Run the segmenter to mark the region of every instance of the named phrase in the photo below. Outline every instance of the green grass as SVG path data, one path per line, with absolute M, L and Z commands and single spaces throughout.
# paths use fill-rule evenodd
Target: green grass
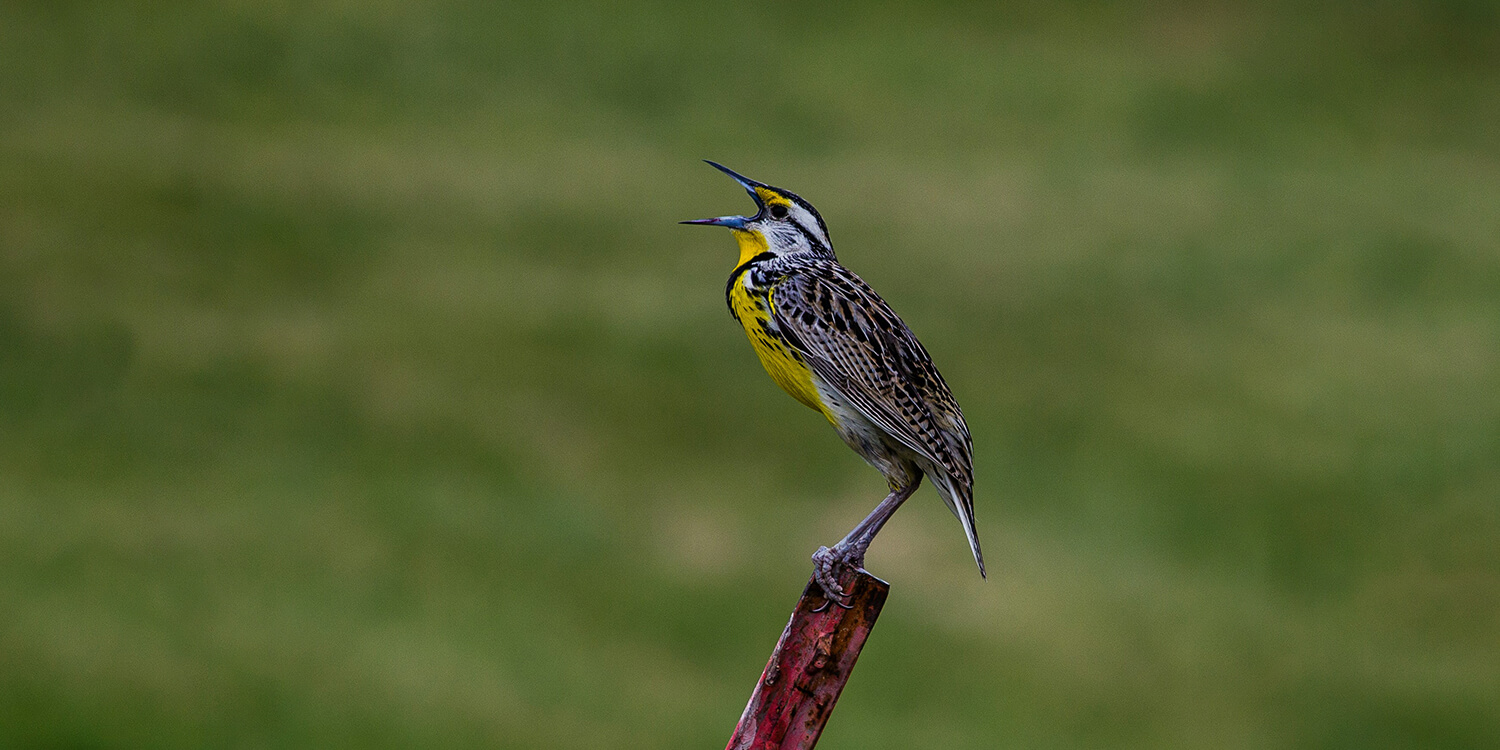
M 344 747 L 709 747 L 725 740 L 807 574 L 810 551 L 844 533 L 881 495 L 881 480 L 764 376 L 722 305 L 731 238 L 674 221 L 749 209 L 739 188 L 696 160 L 709 157 L 808 197 L 823 211 L 842 259 L 883 293 L 923 338 L 964 406 L 976 439 L 979 519 L 992 577 L 979 581 L 956 523 L 926 490 L 884 531 L 869 560 L 894 593 L 821 748 L 1486 748 L 1500 745 L 1500 122 L 1500 6 L 1452 3 L 886 5 L 640 3 L 587 9 L 493 3 L 7 3 L 0 14 L 0 407 L 0 746 L 49 748 Z

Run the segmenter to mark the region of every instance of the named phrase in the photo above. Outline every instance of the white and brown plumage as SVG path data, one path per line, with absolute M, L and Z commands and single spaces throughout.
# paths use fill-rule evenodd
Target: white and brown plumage
M 923 346 L 883 299 L 862 280 L 837 262 L 823 220 L 811 205 L 793 193 L 746 178 L 720 165 L 708 162 L 737 180 L 755 200 L 759 210 L 753 217 L 730 216 L 684 222 L 729 227 L 742 252 L 725 290 L 731 312 L 743 327 L 768 373 L 785 391 L 829 420 L 845 443 L 884 475 L 892 492 L 833 548 L 823 547 L 814 555 L 817 580 L 831 600 L 843 596 L 838 578 L 843 569 L 862 567 L 866 549 L 885 522 L 928 476 L 961 523 L 982 576 L 984 564 L 974 522 L 972 495 L 972 442 L 960 408 Z

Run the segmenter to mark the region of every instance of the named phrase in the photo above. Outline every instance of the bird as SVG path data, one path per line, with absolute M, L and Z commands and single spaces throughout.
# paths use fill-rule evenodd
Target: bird
M 890 493 L 840 541 L 813 553 L 814 577 L 826 601 L 846 606 L 840 580 L 847 570 L 862 570 L 867 549 L 882 527 L 927 477 L 960 523 L 982 578 L 986 570 L 974 521 L 972 438 L 957 401 L 921 343 L 904 322 L 868 284 L 837 261 L 823 217 L 808 201 L 789 191 L 748 178 L 716 162 L 704 160 L 742 185 L 758 209 L 753 216 L 724 216 L 679 222 L 729 228 L 740 253 L 725 287 L 726 302 L 772 380 L 796 400 L 822 414 L 849 447 L 884 476 Z

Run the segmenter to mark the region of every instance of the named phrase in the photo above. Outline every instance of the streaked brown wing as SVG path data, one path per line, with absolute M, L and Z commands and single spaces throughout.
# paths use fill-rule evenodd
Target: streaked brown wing
M 965 487 L 972 487 L 972 441 L 958 405 L 923 346 L 888 305 L 856 275 L 833 263 L 818 265 L 783 279 L 771 293 L 773 319 L 781 331 L 820 377 L 857 407 L 869 420 L 915 452 L 940 467 Z

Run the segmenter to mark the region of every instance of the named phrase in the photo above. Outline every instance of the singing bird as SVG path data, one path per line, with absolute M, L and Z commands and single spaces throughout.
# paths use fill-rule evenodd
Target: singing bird
M 944 502 L 960 521 L 981 575 L 986 572 L 975 526 L 972 496 L 972 440 L 959 406 L 922 344 L 893 310 L 863 280 L 837 262 L 824 220 L 810 203 L 789 191 L 752 180 L 709 160 L 747 190 L 759 210 L 752 216 L 725 216 L 681 222 L 729 228 L 741 253 L 725 287 L 730 314 L 742 325 L 765 370 L 778 385 L 798 401 L 822 414 L 851 449 L 884 475 L 891 493 L 834 547 L 820 547 L 813 557 L 815 578 L 829 601 L 842 602 L 845 593 L 838 580 L 845 570 L 862 568 L 868 546 L 892 514 L 917 490 L 924 475 L 930 478 Z

